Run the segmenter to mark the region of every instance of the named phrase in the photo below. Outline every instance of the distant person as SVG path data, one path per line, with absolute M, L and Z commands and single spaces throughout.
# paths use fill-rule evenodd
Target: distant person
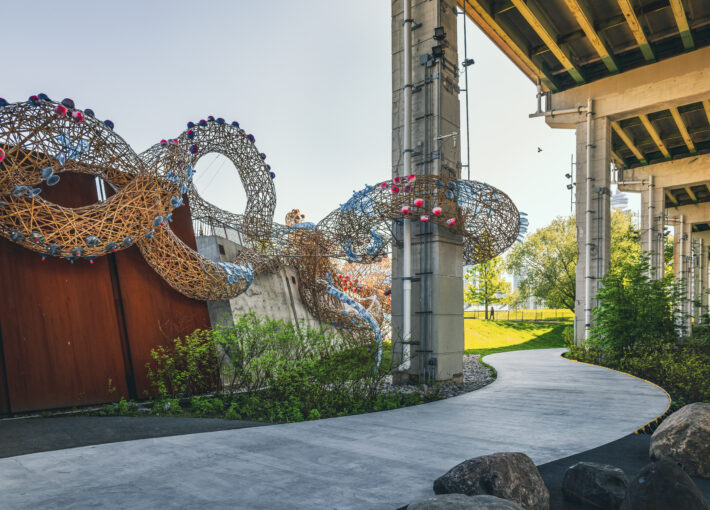
M 494 309 L 491 305 L 490 312 L 490 318 L 491 320 L 495 320 L 494 313 Z

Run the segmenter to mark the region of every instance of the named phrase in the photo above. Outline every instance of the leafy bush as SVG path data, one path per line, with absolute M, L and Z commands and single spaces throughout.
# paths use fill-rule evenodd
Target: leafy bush
M 175 397 L 182 395 L 192 395 L 214 390 L 218 385 L 220 378 L 216 345 L 212 338 L 212 332 L 208 330 L 197 330 L 183 339 L 175 338 L 171 347 L 160 346 L 156 349 L 151 350 L 152 363 L 146 363 L 147 376 L 160 398 Z
M 570 326 L 565 327 L 562 333 L 562 338 L 565 345 L 569 348 L 573 347 L 575 344 L 574 331 L 574 327 Z
M 183 340 L 177 338 L 172 349 L 159 348 L 153 351 L 153 363 L 147 365 L 148 376 L 161 400 L 154 402 L 153 413 L 165 415 L 189 414 L 196 416 L 223 416 L 230 419 L 245 419 L 274 422 L 292 422 L 393 408 L 423 402 L 421 395 L 381 394 L 384 378 L 391 368 L 386 364 L 376 365 L 376 345 L 370 331 L 341 331 L 336 334 L 331 330 L 311 327 L 306 323 L 294 324 L 266 318 L 251 313 L 235 317 L 234 324 L 207 331 L 197 331 Z M 434 399 L 437 395 L 431 392 L 425 398 Z M 215 396 L 202 395 L 215 390 Z M 181 402 L 177 398 L 192 395 Z
M 641 258 L 612 268 L 603 279 L 596 296 L 598 304 L 594 310 L 594 323 L 590 332 L 591 344 L 604 349 L 619 352 L 635 344 L 650 345 L 662 340 L 672 340 L 683 334 L 683 322 L 678 307 L 683 298 L 683 286 L 669 275 L 657 280 L 649 278 L 648 273 L 649 267 L 647 258 Z

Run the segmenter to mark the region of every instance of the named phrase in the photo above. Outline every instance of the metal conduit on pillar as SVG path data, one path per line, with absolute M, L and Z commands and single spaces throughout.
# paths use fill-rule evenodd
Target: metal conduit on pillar
M 654 230 L 653 200 L 654 184 L 654 175 L 649 175 L 648 194 L 648 239 L 649 261 L 649 278 L 657 278 L 654 274 L 654 269 L 656 266 L 656 260 L 654 246 L 654 238 L 653 234 Z
M 411 156 L 412 152 L 411 141 L 411 101 L 412 97 L 411 80 L 411 29 L 410 24 L 414 22 L 411 17 L 410 0 L 404 0 L 403 41 L 403 58 L 404 82 L 403 91 L 404 95 L 403 130 L 403 170 L 404 176 L 411 175 Z M 403 253 L 403 324 L 401 369 L 409 370 L 411 363 L 410 341 L 411 335 L 411 290 L 412 286 L 411 255 L 411 224 L 409 218 L 404 218 Z
M 586 121 L 586 178 L 585 182 L 586 186 L 585 233 L 585 305 L 585 328 L 584 337 L 585 341 L 589 339 L 590 328 L 591 324 L 591 282 L 592 278 L 591 273 L 591 208 L 591 131 L 592 101 L 590 97 L 587 102 Z

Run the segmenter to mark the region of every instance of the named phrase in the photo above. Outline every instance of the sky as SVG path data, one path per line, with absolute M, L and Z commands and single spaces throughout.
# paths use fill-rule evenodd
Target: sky
M 288 1 L 214 0 L 207 2 L 124 0 L 120 2 L 75 1 L 59 4 L 49 1 L 17 0 L 3 4 L 0 46 L 6 48 L 0 61 L 0 96 L 13 103 L 43 91 L 53 99 L 74 98 L 78 108 L 93 108 L 98 118 L 114 120 L 116 130 L 139 154 L 161 139 L 179 136 L 188 121 L 214 116 L 237 121 L 256 138 L 256 144 L 276 173 L 277 208 L 274 220 L 280 222 L 291 208 L 300 208 L 310 221 L 317 221 L 350 197 L 353 191 L 391 177 L 391 16 L 389 0 L 318 0 Z M 535 86 L 468 20 L 467 31 L 468 55 L 477 62 L 469 68 L 471 178 L 497 186 L 511 197 L 521 211 L 528 212 L 532 231 L 550 222 L 555 216 L 570 214 L 570 197 L 565 177 L 575 145 L 573 130 L 552 130 L 540 119 L 527 119 L 536 106 Z M 225 158 L 207 155 L 198 162 L 195 184 L 204 198 L 225 209 L 242 213 L 246 198 L 235 168 Z M 463 60 L 463 38 L 459 29 L 459 61 Z

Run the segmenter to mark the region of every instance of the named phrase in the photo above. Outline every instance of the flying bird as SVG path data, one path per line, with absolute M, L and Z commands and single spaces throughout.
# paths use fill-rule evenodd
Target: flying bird
M 537 150 L 538 154 L 540 152 L 542 152 L 543 148 L 542 150 L 538 145 Z

